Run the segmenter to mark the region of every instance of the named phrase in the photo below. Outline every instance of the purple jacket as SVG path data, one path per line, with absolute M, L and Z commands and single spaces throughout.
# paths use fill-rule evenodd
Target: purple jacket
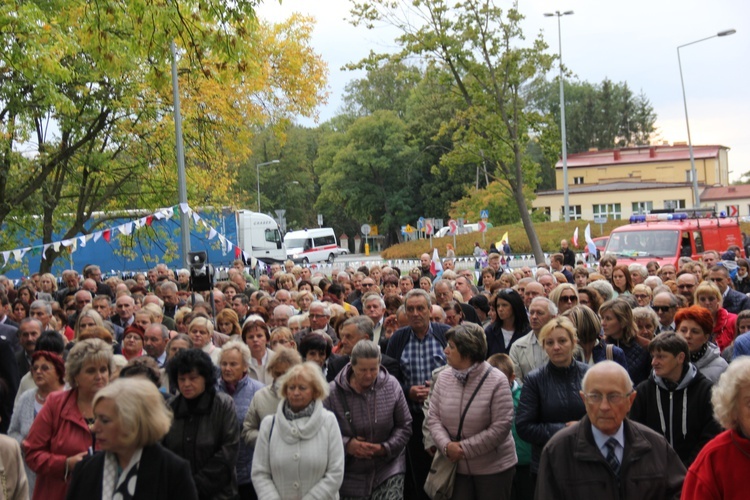
M 386 456 L 372 459 L 362 459 L 346 454 L 344 481 L 340 490 L 341 497 L 369 497 L 374 489 L 392 476 L 405 473 L 405 447 L 412 433 L 412 420 L 407 403 L 399 382 L 380 365 L 378 377 L 370 389 L 361 394 L 354 391 L 348 382 L 352 374 L 351 364 L 347 364 L 330 384 L 330 394 L 324 403 L 325 407 L 335 414 L 341 431 L 345 450 L 350 439 L 354 437 L 364 438 L 368 442 L 382 444 L 386 450 Z M 345 398 L 351 415 L 352 424 L 346 419 L 343 398 Z
M 467 459 L 458 462 L 458 472 L 465 475 L 487 475 L 502 472 L 516 465 L 517 461 L 514 441 L 510 431 L 514 417 L 514 405 L 509 383 L 504 374 L 496 369 L 492 369 L 469 408 L 463 425 L 461 446 Z M 445 369 L 438 376 L 429 404 L 428 426 L 433 439 L 438 449 L 442 451 L 457 433 L 461 414 L 482 377 L 490 366 L 487 362 L 483 362 L 471 372 L 465 386 L 456 378 L 452 368 Z

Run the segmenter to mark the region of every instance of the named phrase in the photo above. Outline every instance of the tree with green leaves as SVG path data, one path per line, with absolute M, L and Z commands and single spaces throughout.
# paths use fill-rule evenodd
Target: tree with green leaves
M 0 224 L 48 243 L 56 232 L 66 238 L 90 231 L 109 218 L 107 212 L 121 208 L 151 208 L 175 204 L 177 190 L 171 75 L 171 41 L 177 44 L 189 201 L 200 204 L 208 196 L 217 204 L 230 201 L 231 166 L 250 156 L 249 144 L 256 127 L 269 122 L 286 123 L 295 115 L 313 116 L 315 107 L 324 97 L 326 66 L 310 48 L 312 20 L 298 16 L 273 26 L 255 18 L 254 1 L 242 0 L 234 2 L 180 0 L 165 4 L 142 0 L 107 2 L 76 0 L 7 3 L 0 7 L 0 69 Z M 50 248 L 42 270 L 47 270 L 58 254 Z M 13 244 L 9 233 L 4 234 L 6 244 Z M 41 219 L 24 217 L 28 213 L 41 215 Z
M 412 166 L 416 153 L 415 149 L 408 144 L 406 124 L 392 111 L 377 111 L 371 115 L 359 118 L 343 132 L 329 135 L 321 148 L 321 154 L 314 166 L 320 177 L 321 192 L 315 207 L 320 211 L 327 209 L 343 210 L 344 214 L 360 223 L 372 223 L 380 226 L 380 234 L 386 236 L 386 243 L 395 243 L 402 221 L 412 218 L 414 198 L 422 179 L 414 173 Z
M 520 23 L 522 16 L 514 3 L 505 13 L 490 0 L 466 0 L 453 5 L 443 0 L 370 0 L 361 2 L 355 1 L 352 11 L 354 24 L 371 28 L 377 23 L 384 22 L 396 27 L 401 33 L 397 40 L 402 49 L 392 57 L 398 60 L 418 56 L 443 68 L 451 75 L 450 86 L 466 107 L 452 118 L 454 148 L 440 159 L 443 165 L 484 164 L 492 179 L 502 179 L 509 185 L 536 260 L 542 263 L 544 255 L 529 212 L 525 188 L 535 187 L 538 168 L 525 153 L 531 133 L 537 131 L 544 121 L 542 116 L 528 108 L 524 94 L 526 85 L 550 69 L 554 57 L 545 53 L 547 47 L 540 35 L 530 43 L 524 42 Z

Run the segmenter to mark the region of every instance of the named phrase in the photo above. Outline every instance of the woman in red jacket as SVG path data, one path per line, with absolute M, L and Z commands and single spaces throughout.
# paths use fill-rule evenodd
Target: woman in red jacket
M 722 375 L 713 390 L 712 397 L 715 418 L 726 430 L 707 443 L 689 468 L 685 479 L 681 499 L 686 500 L 722 500 L 747 498 L 746 476 L 750 466 L 750 391 L 750 357 L 742 357 L 733 361 Z
M 66 364 L 66 379 L 71 389 L 50 394 L 31 427 L 24 443 L 24 447 L 27 464 L 38 476 L 33 496 L 33 500 L 62 500 L 66 497 L 67 483 L 75 466 L 95 445 L 91 430 L 94 420 L 92 401 L 97 391 L 108 384 L 111 372 L 113 355 L 111 346 L 99 339 L 89 339 L 78 342 L 69 353 Z

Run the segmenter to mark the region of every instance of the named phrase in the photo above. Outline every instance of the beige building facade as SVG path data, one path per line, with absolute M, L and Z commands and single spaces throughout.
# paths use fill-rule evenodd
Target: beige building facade
M 597 217 L 606 217 L 610 219 L 628 219 L 631 215 L 647 213 L 653 210 L 693 207 L 692 180 L 688 146 L 680 144 L 593 151 L 568 155 L 569 206 L 571 220 L 592 220 Z M 728 184 L 728 148 L 724 146 L 693 146 L 699 187 L 702 191 L 707 186 L 724 186 Z M 556 190 L 538 191 L 532 205 L 535 210 L 542 210 L 553 220 L 563 220 L 563 183 L 562 160 L 556 164 Z M 714 206 L 706 202 L 702 206 Z

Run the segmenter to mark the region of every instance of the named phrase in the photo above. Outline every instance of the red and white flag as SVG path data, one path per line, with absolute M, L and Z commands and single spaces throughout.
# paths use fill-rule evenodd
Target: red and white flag
M 578 227 L 576 227 L 572 238 L 573 245 L 576 247 L 578 247 Z

